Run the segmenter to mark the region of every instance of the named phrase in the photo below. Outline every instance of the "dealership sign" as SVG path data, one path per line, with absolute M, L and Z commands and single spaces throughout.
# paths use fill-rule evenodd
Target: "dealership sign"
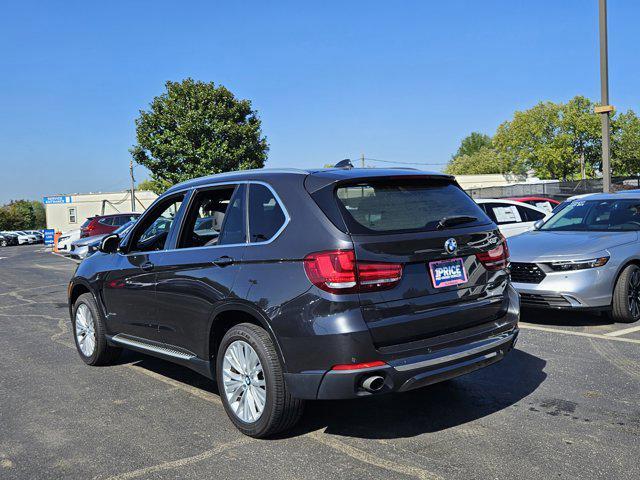
M 44 244 L 47 245 L 53 245 L 54 243 L 55 230 L 53 229 L 45 229 L 44 232 Z
M 59 204 L 72 203 L 72 197 L 70 196 L 47 196 L 43 198 L 43 203 L 46 204 Z

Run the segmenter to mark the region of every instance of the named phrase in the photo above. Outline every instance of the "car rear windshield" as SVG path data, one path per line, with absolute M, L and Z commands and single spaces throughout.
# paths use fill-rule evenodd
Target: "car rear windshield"
M 86 228 L 90 223 L 93 219 L 91 218 L 87 218 L 83 224 L 82 224 L 80 228 Z
M 445 222 L 446 226 L 456 226 L 463 227 L 491 223 L 490 219 L 467 194 L 456 185 L 447 180 L 428 179 L 410 180 L 402 179 L 395 181 L 380 181 L 352 184 L 339 186 L 336 191 L 337 199 L 350 232 L 358 234 L 392 232 L 428 231 L 443 228 L 443 219 L 450 219 L 450 224 Z

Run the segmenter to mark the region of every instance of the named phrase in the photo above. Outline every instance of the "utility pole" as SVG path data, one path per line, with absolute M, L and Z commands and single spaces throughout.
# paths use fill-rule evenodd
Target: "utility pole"
M 364 153 L 362 153 L 360 158 L 361 162 L 361 168 L 365 168 L 365 158 Z
M 611 190 L 610 149 L 610 114 L 614 109 L 609 103 L 608 72 L 607 20 L 607 9 L 606 0 L 599 0 L 599 28 L 600 50 L 600 68 L 601 90 L 601 107 L 596 107 L 595 112 L 601 114 L 602 132 L 602 163 L 603 185 L 603 192 L 608 194 Z
M 135 181 L 133 173 L 133 161 L 131 158 L 130 163 L 130 168 L 131 192 L 131 211 L 135 213 Z

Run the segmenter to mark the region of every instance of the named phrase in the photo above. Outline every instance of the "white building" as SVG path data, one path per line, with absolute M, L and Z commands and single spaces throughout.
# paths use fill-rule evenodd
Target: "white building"
M 87 218 L 98 215 L 117 213 L 128 213 L 132 211 L 131 194 L 129 190 L 116 192 L 81 193 L 45 196 L 43 200 L 46 211 L 47 228 L 63 232 L 80 228 Z M 148 191 L 135 191 L 135 212 L 143 212 L 157 197 L 155 193 Z

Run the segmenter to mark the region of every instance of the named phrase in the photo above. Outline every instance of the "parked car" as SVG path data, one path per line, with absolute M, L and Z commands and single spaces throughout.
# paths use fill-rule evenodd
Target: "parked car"
M 555 207 L 561 203 L 557 200 L 545 197 L 529 196 L 524 197 L 514 197 L 509 199 L 512 200 L 528 204 L 544 210 L 550 213 Z
M 41 232 L 37 230 L 27 230 L 24 232 L 30 235 L 34 235 L 36 237 L 37 241 L 37 243 L 43 243 L 44 241 L 44 234 Z
M 76 240 L 80 238 L 80 229 L 76 229 L 62 233 L 58 239 L 57 246 L 58 251 L 63 253 L 67 253 L 70 249 L 71 243 Z
M 102 240 L 108 234 L 104 234 L 85 238 L 81 238 L 70 243 L 69 256 L 75 259 L 82 260 L 87 257 L 92 255 L 98 251 L 98 248 Z M 135 222 L 136 221 L 131 221 L 112 232 L 124 236 Z
M 29 231 L 15 231 L 16 234 L 25 236 L 29 239 L 27 243 L 31 244 L 40 243 L 43 241 L 43 236 L 42 236 L 38 233 L 33 233 Z
M 137 219 L 141 215 L 138 213 L 119 213 L 117 214 L 101 215 L 88 218 L 86 220 L 80 227 L 81 232 L 80 237 L 82 238 L 111 233 L 120 227 L 133 220 Z
M 91 365 L 112 363 L 123 347 L 154 355 L 191 368 L 217 381 L 224 409 L 238 429 L 250 436 L 265 437 L 293 426 L 301 415 L 304 400 L 360 398 L 410 390 L 457 376 L 499 361 L 512 349 L 518 333 L 519 298 L 509 283 L 507 244 L 496 226 L 449 175 L 394 169 L 333 169 L 325 170 L 258 170 L 210 176 L 176 185 L 160 196 L 122 239 L 117 233 L 103 238 L 99 252 L 81 262 L 69 286 L 69 307 L 74 337 L 81 360 Z M 196 232 L 197 219 L 223 215 L 220 232 Z
M 18 236 L 10 233 L 8 232 L 0 232 L 0 247 L 3 247 L 17 245 L 19 244 L 18 240 Z
M 537 230 L 520 235 L 510 241 L 512 259 L 511 274 L 513 284 L 520 294 L 523 306 L 562 309 L 579 309 L 609 312 L 617 322 L 634 322 L 640 319 L 640 250 L 639 246 L 640 224 L 640 195 L 590 194 L 573 201 L 546 221 L 537 225 Z
M 511 237 L 533 229 L 536 221 L 544 219 L 550 212 L 534 206 L 513 200 L 495 199 L 477 199 L 476 201 L 494 223 L 496 223 L 505 237 Z
M 0 233 L 4 234 L 15 235 L 17 239 L 19 245 L 30 244 L 36 243 L 36 240 L 35 236 L 28 235 L 24 233 L 20 233 L 16 231 L 2 231 L 4 232 L 0 232 Z

